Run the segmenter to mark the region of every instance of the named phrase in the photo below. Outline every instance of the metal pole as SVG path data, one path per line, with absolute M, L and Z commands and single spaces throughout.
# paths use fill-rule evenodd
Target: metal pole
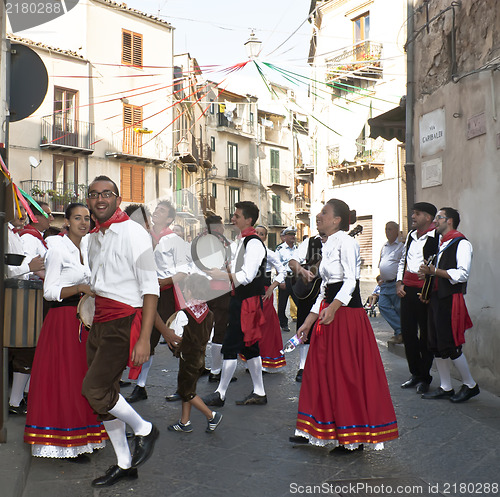
M 411 227 L 411 216 L 412 208 L 415 202 L 415 174 L 414 151 L 413 141 L 414 129 L 414 85 L 415 87 L 414 77 L 414 0 L 407 0 L 407 84 L 406 107 L 406 132 L 405 143 L 406 159 L 405 163 L 407 199 L 407 208 L 408 226 Z

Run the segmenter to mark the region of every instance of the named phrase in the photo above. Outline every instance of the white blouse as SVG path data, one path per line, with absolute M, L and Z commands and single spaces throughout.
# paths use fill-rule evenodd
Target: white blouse
M 355 289 L 357 280 L 360 278 L 360 269 L 361 261 L 359 244 L 355 239 L 343 231 L 338 231 L 329 237 L 323 246 L 322 251 L 322 258 L 319 269 L 319 272 L 322 279 L 321 291 L 311 311 L 318 314 L 319 312 L 321 303 L 325 296 L 326 285 L 339 282 L 343 282 L 342 286 L 335 298 L 341 301 L 344 306 L 347 306 Z
M 67 236 L 53 236 L 49 248 L 46 255 L 45 264 L 44 299 L 51 301 L 61 301 L 61 289 L 80 284 L 89 284 L 91 272 L 89 267 L 86 248 L 86 244 L 81 244 L 82 257 L 84 262 L 83 265 L 80 260 L 80 251 Z
M 267 259 L 266 272 L 270 272 L 274 268 L 277 274 L 274 280 L 280 283 L 285 282 L 286 270 L 281 261 L 278 255 L 273 251 L 267 248 Z
M 188 252 L 191 246 L 175 233 L 171 233 L 162 237 L 154 250 L 154 255 L 157 268 L 158 278 L 168 278 L 180 273 L 184 273 L 188 274 L 190 271 L 190 261 L 188 257 Z

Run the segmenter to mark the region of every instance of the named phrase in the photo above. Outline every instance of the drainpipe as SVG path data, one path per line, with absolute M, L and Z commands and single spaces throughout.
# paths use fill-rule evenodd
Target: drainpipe
M 405 148 L 406 164 L 405 162 L 407 202 L 407 207 L 408 227 L 411 227 L 411 218 L 412 208 L 415 202 L 415 174 L 414 151 L 413 141 L 414 129 L 414 93 L 415 89 L 414 74 L 414 0 L 407 0 L 407 39 L 409 41 L 407 45 L 407 84 L 406 107 L 406 125 Z

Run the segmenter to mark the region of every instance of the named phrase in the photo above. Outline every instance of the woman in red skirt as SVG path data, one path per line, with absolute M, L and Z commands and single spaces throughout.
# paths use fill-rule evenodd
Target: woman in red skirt
M 263 371 L 270 372 L 286 366 L 286 361 L 282 351 L 283 347 L 283 343 L 279 321 L 274 304 L 274 290 L 280 283 L 284 282 L 285 276 L 285 271 L 278 256 L 273 251 L 266 247 L 267 253 L 266 281 L 265 288 L 266 292 L 263 298 L 263 310 L 265 318 L 265 324 L 262 330 L 262 337 L 259 343 L 259 348 L 262 361 Z M 265 245 L 267 235 L 267 229 L 260 225 L 255 227 L 256 233 Z M 277 274 L 273 282 L 271 284 L 271 272 L 274 266 Z
M 83 239 L 90 229 L 90 214 L 88 208 L 82 204 L 69 204 L 65 214 L 68 231 L 66 235 L 55 237 L 45 258 L 46 275 L 44 282 L 44 299 L 51 301 L 51 307 L 44 321 L 40 334 L 33 363 L 24 441 L 32 446 L 32 455 L 40 457 L 65 458 L 84 463 L 90 459 L 84 454 L 105 446 L 106 431 L 81 393 L 82 382 L 87 370 L 86 349 L 88 330 L 80 325 L 77 315 L 77 305 L 82 294 L 92 294 L 89 286 L 90 270 L 87 262 L 86 245 Z
M 312 331 L 310 348 L 304 370 L 297 417 L 295 436 L 289 438 L 292 443 L 307 443 L 320 446 L 334 446 L 336 451 L 361 450 L 366 443 L 379 450 L 383 448 L 383 443 L 398 437 L 397 422 L 382 362 L 373 331 L 362 304 L 359 290 L 360 254 L 358 243 L 348 234 L 350 214 L 349 207 L 341 200 L 331 199 L 324 206 L 317 218 L 318 231 L 326 233 L 328 239 L 323 246 L 320 273 L 323 281 L 321 292 L 316 303 L 298 332 L 300 336 L 305 337 L 314 323 L 318 319 Z

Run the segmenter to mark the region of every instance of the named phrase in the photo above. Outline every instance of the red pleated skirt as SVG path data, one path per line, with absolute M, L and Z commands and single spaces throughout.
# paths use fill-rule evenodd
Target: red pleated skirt
M 79 339 L 79 322 L 76 316 L 76 306 L 51 308 L 44 321 L 37 346 L 31 375 L 26 423 L 24 437 L 25 442 L 32 445 L 32 455 L 44 457 L 75 457 L 79 454 L 103 447 L 108 437 L 102 423 L 98 421 L 86 399 L 81 393 L 82 382 L 87 371 L 86 350 L 86 343 L 88 336 L 88 330 L 83 328 Z
M 274 295 L 269 299 L 263 301 L 263 310 L 265 318 L 265 323 L 262 329 L 262 337 L 259 343 L 260 354 L 262 359 L 262 366 L 266 368 L 272 368 L 276 369 L 286 366 L 286 361 L 284 355 L 282 354 L 283 344 L 279 320 L 274 305 Z
M 363 308 L 355 308 L 341 307 L 336 313 L 333 323 L 313 331 L 310 347 L 304 371 L 299 400 L 296 434 L 308 438 L 311 444 L 320 445 L 378 444 L 398 437 L 397 422 L 381 358 L 371 325 Z

